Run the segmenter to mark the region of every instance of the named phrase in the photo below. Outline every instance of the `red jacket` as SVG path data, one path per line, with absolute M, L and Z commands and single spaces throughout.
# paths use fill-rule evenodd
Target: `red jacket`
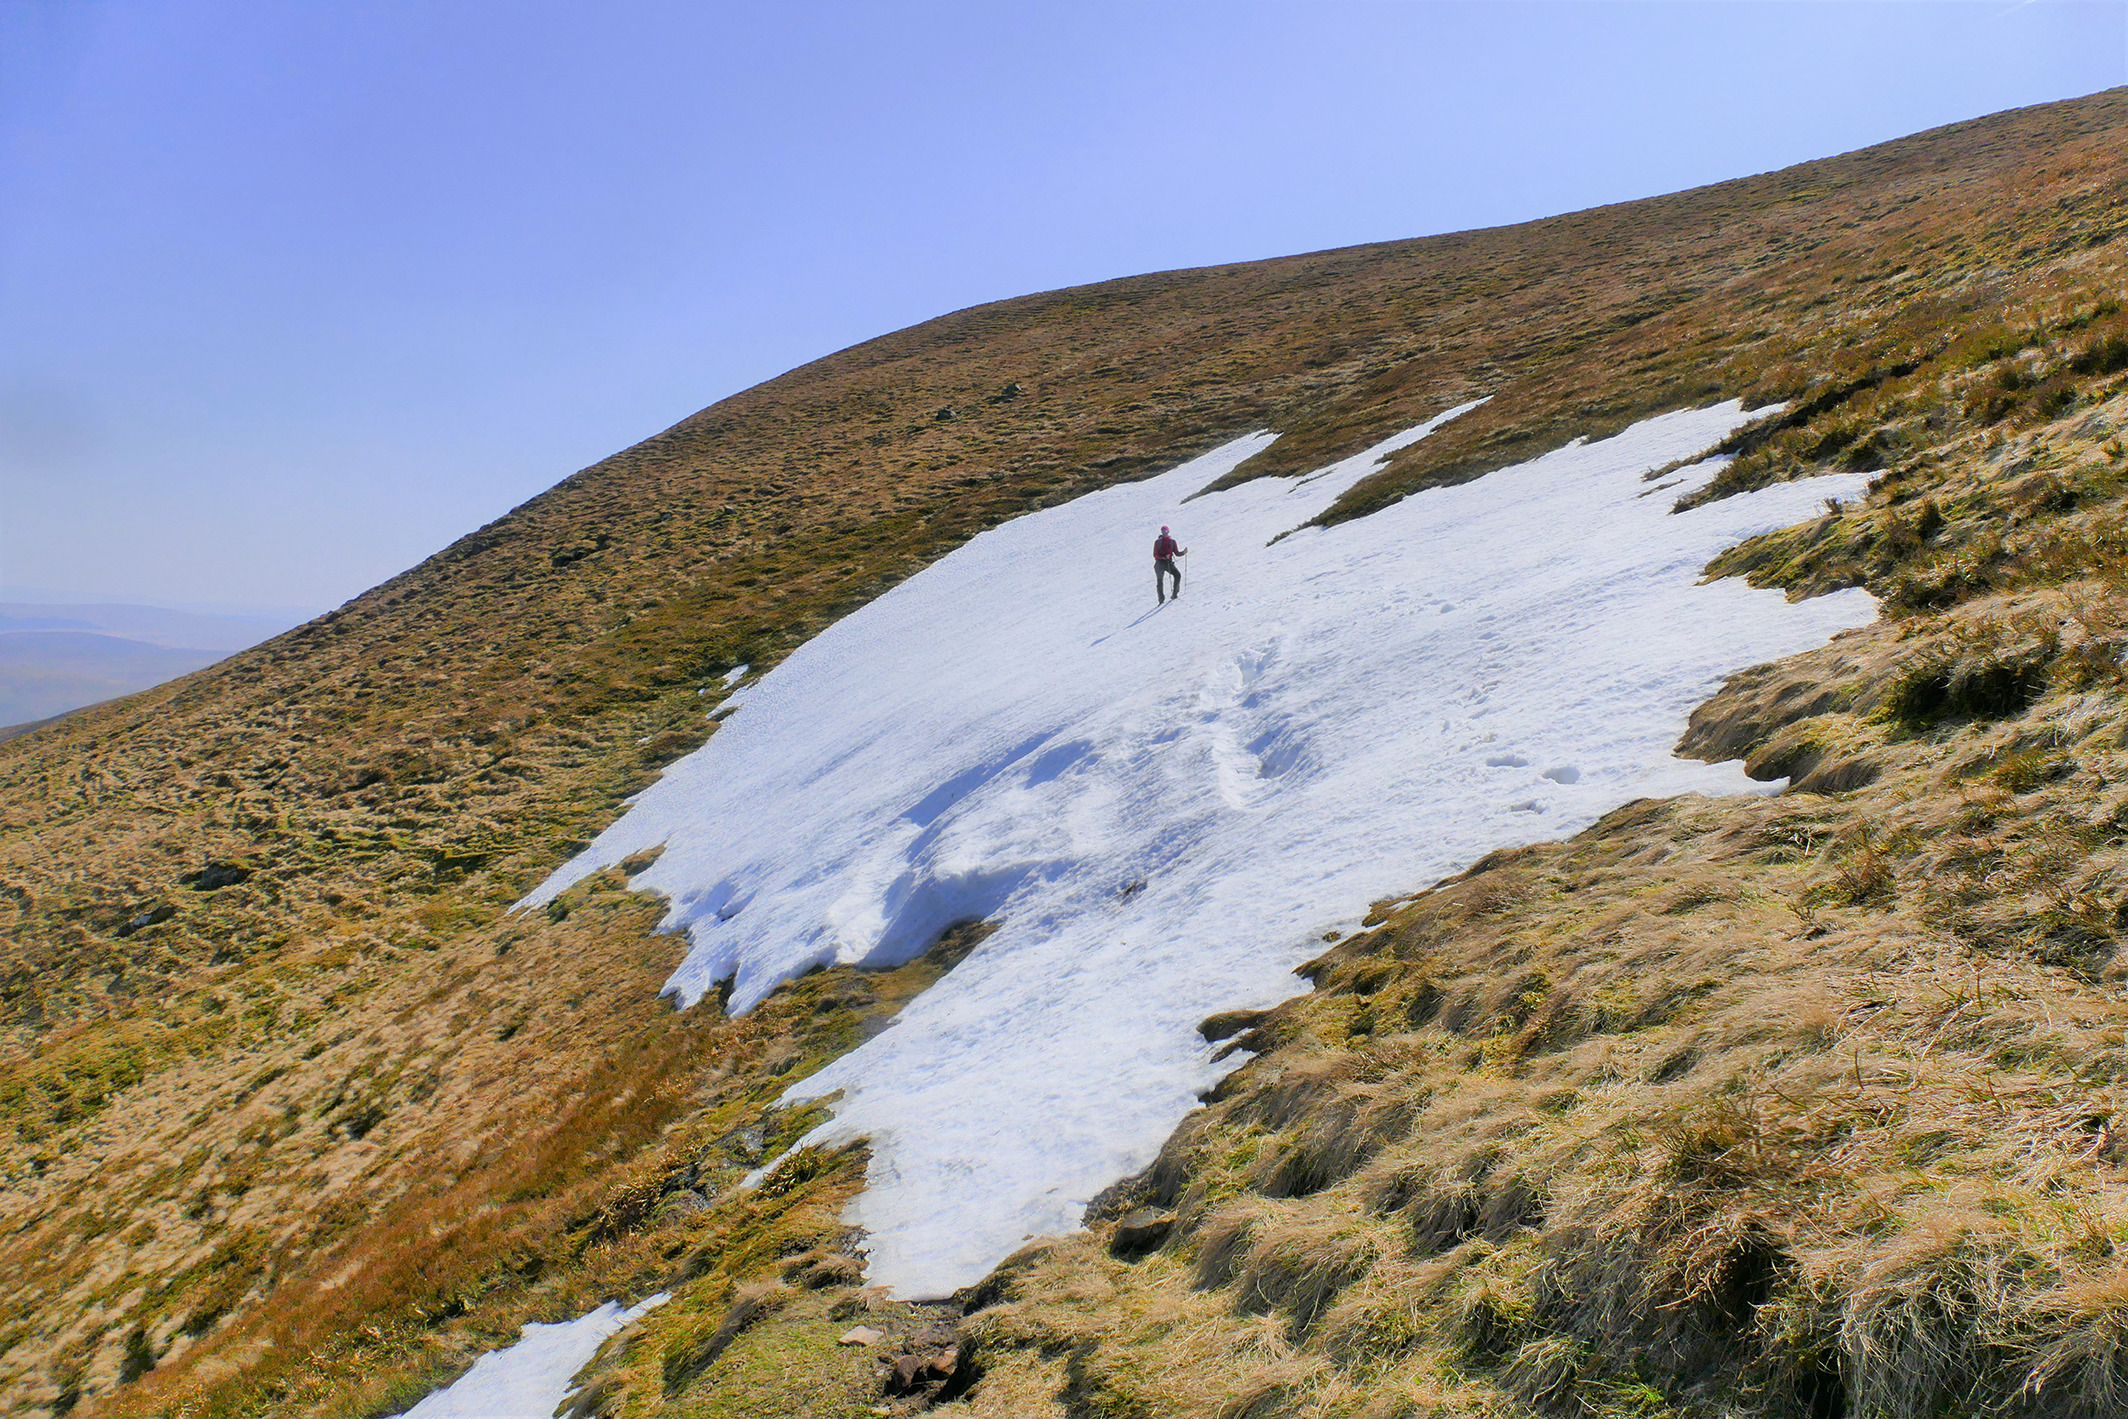
M 1180 551 L 1178 544 L 1172 536 L 1164 534 L 1155 539 L 1153 550 L 1155 560 L 1168 560 L 1174 558 Z

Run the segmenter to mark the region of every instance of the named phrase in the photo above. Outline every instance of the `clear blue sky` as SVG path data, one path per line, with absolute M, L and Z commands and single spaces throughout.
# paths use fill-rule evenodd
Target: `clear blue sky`
M 0 583 L 172 602 L 328 606 L 403 568 L 581 467 L 726 395 L 816 356 L 959 306 L 1114 276 L 1510 222 L 1775 168 L 1959 119 L 2128 82 L 2128 3 L 1451 4 L 1143 0 L 1139 3 L 454 3 L 450 0 L 0 0 Z

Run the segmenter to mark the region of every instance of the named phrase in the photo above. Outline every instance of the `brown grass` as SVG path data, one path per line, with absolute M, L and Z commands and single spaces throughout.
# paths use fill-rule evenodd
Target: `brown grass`
M 1735 395 L 1792 406 L 1740 437 L 1718 491 L 1837 465 L 1878 472 L 1872 495 L 1717 564 L 1796 592 L 1870 584 L 1901 621 L 1720 700 L 1705 733 L 1796 770 L 1797 794 L 1773 804 L 1638 807 L 1586 842 L 1522 854 L 1398 908 L 1324 960 L 1318 996 L 1247 1025 L 1229 1043 L 1257 1054 L 1144 1182 L 1180 1216 L 1169 1244 L 1131 1264 L 1067 1241 L 970 1322 L 991 1359 L 968 1405 L 1086 1413 L 1398 1413 L 1528 1406 L 1648 1415 L 1697 1405 L 1692 1376 L 1735 1373 L 1765 1405 L 2000 1403 L 2010 1378 L 2095 1405 L 2111 1395 L 2110 1187 L 2081 1177 L 2111 1146 L 2105 1035 L 2118 907 L 2114 728 L 2128 544 L 2119 422 L 2121 93 L 1971 123 L 1770 177 L 1525 226 L 1110 283 L 963 311 L 794 370 L 601 463 L 327 617 L 197 675 L 0 744 L 0 1264 L 0 1406 L 13 1412 L 378 1413 L 405 1402 L 519 1323 L 677 1280 L 686 1293 L 608 1368 L 620 1411 L 662 1406 L 664 1327 L 721 1326 L 736 1289 L 851 1252 L 833 1216 L 863 1157 L 807 1158 L 789 1185 L 686 1220 L 662 1209 L 690 1168 L 725 1178 L 800 1126 L 769 1107 L 790 1077 L 851 1044 L 900 986 L 828 972 L 743 1023 L 653 999 L 678 947 L 650 932 L 657 911 L 603 879 L 528 921 L 502 910 L 711 727 L 702 690 L 741 661 L 759 668 L 984 527 L 1269 425 L 1285 435 L 1249 475 L 1311 467 L 1480 392 L 1495 397 L 1341 502 L 1335 518 L 1683 403 Z M 801 1294 L 744 1328 L 672 1405 L 722 1413 L 778 1375 L 872 1379 L 825 1334 L 846 1287 Z M 1234 1248 L 1193 1290 L 1205 1238 Z M 1932 1251 L 1910 1236 L 1968 1217 Z

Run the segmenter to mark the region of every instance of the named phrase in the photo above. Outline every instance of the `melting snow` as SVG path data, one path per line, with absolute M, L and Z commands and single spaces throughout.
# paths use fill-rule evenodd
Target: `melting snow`
M 1733 765 L 1700 765 L 1670 755 L 1690 710 L 1735 669 L 1814 646 L 1875 614 L 1861 590 L 1794 603 L 1734 580 L 1698 585 L 1706 561 L 1743 538 L 1805 519 L 1824 497 L 1859 495 L 1859 476 L 1782 485 L 1672 516 L 1675 491 L 1646 498 L 1642 472 L 1705 449 L 1749 417 L 1734 403 L 1662 416 L 1458 487 L 1424 491 L 1357 522 L 1288 535 L 1369 470 L 1461 409 L 1325 470 L 1185 500 L 1271 440 L 1255 434 L 1147 482 L 1101 491 L 989 531 L 816 638 L 755 684 L 744 707 L 526 902 L 536 903 L 647 846 L 669 846 L 635 885 L 664 893 L 693 947 L 667 987 L 690 1003 L 734 973 L 733 1008 L 749 1009 L 781 981 L 827 961 L 889 966 L 915 956 L 954 920 L 993 916 L 1002 927 L 888 1030 L 791 1092 L 843 1095 L 813 1142 L 868 1135 L 875 1151 L 853 1219 L 870 1230 L 872 1277 L 908 1295 L 938 1295 L 976 1279 L 1028 1236 L 1073 1229 L 1093 1192 L 1142 1165 L 1223 1071 L 1193 1027 L 1214 1010 L 1271 1005 L 1303 988 L 1291 972 L 1380 898 L 1407 894 L 1496 848 L 1570 834 L 1635 796 L 1766 791 Z M 1155 612 L 1149 548 L 1163 522 L 1190 548 L 1183 599 Z
M 447 1388 L 431 1393 L 400 1419 L 549 1419 L 568 1396 L 573 1378 L 591 1360 L 606 1339 L 670 1297 L 661 1292 L 630 1309 L 610 1301 L 572 1321 L 552 1324 L 528 1323 L 521 1328 L 521 1339 L 510 1347 L 482 1355 L 468 1372 Z

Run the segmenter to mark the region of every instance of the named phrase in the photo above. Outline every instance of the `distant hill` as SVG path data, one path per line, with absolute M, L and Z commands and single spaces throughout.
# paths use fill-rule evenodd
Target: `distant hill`
M 91 704 L 147 689 L 198 669 L 288 629 L 295 622 L 263 617 L 216 615 L 145 605 L 0 602 L 0 734 Z

